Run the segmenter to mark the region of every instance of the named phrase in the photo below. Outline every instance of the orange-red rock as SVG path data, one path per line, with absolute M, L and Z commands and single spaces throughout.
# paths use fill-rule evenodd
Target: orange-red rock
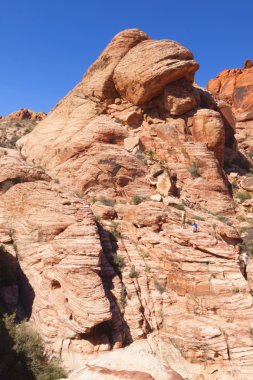
M 113 82 L 113 75 L 115 68 L 123 57 L 127 54 L 127 52 L 142 41 L 149 39 L 148 35 L 138 29 L 131 29 L 120 32 L 116 35 L 101 54 L 94 64 L 88 69 L 82 80 L 84 89 L 84 95 L 93 96 L 103 99 L 110 98 L 116 98 L 118 95 Z
M 21 108 L 21 109 L 10 114 L 6 116 L 0 116 L 0 120 L 31 120 L 38 121 L 43 120 L 46 116 L 47 115 L 43 112 L 35 112 L 29 109 L 23 108 Z
M 45 340 L 48 351 L 56 353 L 69 368 L 86 366 L 80 375 L 89 379 L 95 374 L 100 376 L 98 367 L 109 370 L 108 376 L 134 376 L 124 371 L 140 371 L 135 376 L 146 376 L 159 380 L 176 377 L 175 370 L 184 378 L 216 380 L 233 375 L 236 380 L 244 380 L 252 376 L 253 352 L 251 331 L 253 327 L 252 264 L 247 268 L 249 282 L 243 275 L 239 262 L 240 222 L 237 213 L 248 226 L 252 216 L 244 210 L 253 205 L 234 201 L 229 182 L 233 177 L 241 191 L 246 181 L 234 176 L 227 176 L 222 167 L 225 147 L 231 149 L 237 138 L 229 115 L 224 112 L 222 117 L 217 111 L 221 105 L 212 98 L 211 94 L 199 89 L 201 109 L 174 116 L 164 106 L 164 90 L 168 83 L 186 77 L 190 81 L 197 65 L 189 51 L 172 41 L 151 41 L 141 31 L 125 31 L 108 47 L 111 65 L 102 67 L 104 53 L 82 81 L 68 94 L 32 132 L 17 142 L 20 153 L 3 153 L 0 160 L 4 168 L 2 181 L 11 179 L 11 184 L 0 197 L 0 239 L 10 254 L 19 256 L 21 267 L 34 292 L 21 291 L 34 296 L 32 307 L 30 303 L 31 320 Z M 126 41 L 139 41 L 137 45 L 116 52 L 118 41 L 125 41 L 125 36 L 133 36 Z M 223 87 L 228 101 L 234 81 L 228 81 L 228 85 Z M 197 220 L 199 232 L 193 233 L 192 222 Z M 95 358 L 94 353 L 112 350 Z M 15 183 L 14 178 L 23 178 L 22 183 Z M 173 192 L 168 197 L 169 187 L 173 185 Z M 112 77 L 119 91 L 116 95 Z M 143 342 L 149 349 L 141 350 Z M 146 101 L 144 105 L 136 106 L 140 101 Z M 172 63 L 168 71 L 165 63 Z M 116 350 L 127 345 L 129 349 Z M 230 73 L 223 73 L 228 80 Z M 123 67 L 127 71 L 123 79 Z M 158 359 L 154 362 L 154 352 Z
M 164 96 L 164 106 L 166 110 L 170 112 L 171 115 L 181 115 L 185 113 L 190 110 L 198 108 L 199 102 L 199 95 L 196 89 L 192 85 L 192 84 L 185 79 L 182 79 L 171 83 L 165 87 Z
M 205 143 L 208 149 L 212 150 L 219 161 L 221 165 L 223 165 L 224 157 L 225 135 L 225 130 L 223 122 L 221 116 L 218 112 L 212 110 L 204 109 L 200 109 L 195 113 L 193 117 L 192 134 L 195 141 L 199 141 Z
M 192 53 L 177 42 L 169 40 L 154 41 L 148 40 L 142 42 L 128 52 L 122 59 L 117 66 L 114 72 L 114 82 L 119 93 L 125 98 L 134 104 L 141 104 L 150 100 L 157 95 L 160 94 L 166 85 L 181 78 L 185 77 L 192 83 L 195 71 L 198 69 L 198 64 L 193 58 Z

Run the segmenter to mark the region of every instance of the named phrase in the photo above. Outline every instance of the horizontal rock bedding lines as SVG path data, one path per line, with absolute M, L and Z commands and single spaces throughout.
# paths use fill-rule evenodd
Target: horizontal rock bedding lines
M 190 51 L 172 40 L 153 41 L 142 31 L 134 29 L 118 33 L 79 83 L 36 127 L 17 142 L 18 151 L 0 148 L 1 175 L 0 222 L 0 239 L 6 250 L 16 257 L 34 293 L 26 306 L 31 312 L 31 322 L 41 334 L 49 352 L 62 359 L 68 368 L 76 368 L 77 364 L 87 364 L 89 357 L 126 346 L 148 342 L 152 355 L 156 354 L 162 364 L 162 373 L 169 378 L 178 378 L 177 371 L 182 377 L 211 379 L 228 378 L 245 379 L 252 370 L 253 360 L 252 330 L 253 317 L 251 283 L 244 278 L 240 268 L 238 243 L 242 242 L 237 227 L 237 207 L 231 193 L 231 179 L 224 170 L 229 156 L 238 159 L 237 132 L 229 105 L 216 100 L 210 93 L 194 84 L 194 74 L 199 66 Z M 132 368 L 158 380 L 159 376 L 146 367 L 136 366 Z M 86 376 L 99 371 L 94 365 L 86 369 Z M 193 220 L 199 224 L 199 233 L 194 233 L 192 229 Z M 110 371 L 124 370 L 121 364 L 116 365 Z M 24 296 L 29 291 L 20 283 Z M 104 361 L 102 367 L 108 369 L 108 362 Z M 249 265 L 248 279 L 251 274 Z

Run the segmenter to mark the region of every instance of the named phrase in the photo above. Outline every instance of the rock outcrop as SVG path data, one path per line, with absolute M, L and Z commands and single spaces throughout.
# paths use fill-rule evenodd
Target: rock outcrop
M 135 29 L 119 33 L 87 72 L 81 81 L 32 131 L 17 142 L 18 152 L 3 150 L 0 161 L 5 169 L 2 180 L 4 185 L 0 199 L 0 239 L 5 250 L 18 259 L 23 276 L 20 280 L 20 292 L 26 312 L 31 322 L 41 334 L 50 353 L 62 359 L 69 369 L 84 365 L 83 370 L 72 375 L 72 379 L 125 379 L 131 377 L 160 380 L 187 378 L 192 380 L 249 379 L 253 372 L 253 302 L 251 292 L 252 264 L 244 274 L 239 259 L 241 236 L 236 211 L 246 218 L 245 209 L 253 205 L 237 202 L 233 197 L 232 187 L 250 186 L 247 181 L 232 183 L 232 174 L 226 175 L 223 165 L 227 150 L 238 155 L 233 117 L 228 104 L 214 99 L 210 93 L 192 84 L 198 64 L 189 50 L 171 40 L 153 41 L 143 32 Z M 249 109 L 244 99 L 235 106 L 239 110 Z M 198 222 L 198 233 L 193 232 L 191 223 Z M 148 355 L 153 368 L 141 358 Z M 150 350 L 138 351 L 144 342 Z M 231 94 L 231 81 L 227 87 L 226 94 Z M 250 91 L 245 81 L 245 95 Z M 231 103 L 231 98 L 219 96 Z M 214 82 L 213 89 L 221 86 Z M 101 357 L 93 359 L 99 351 Z M 10 165 L 16 168 L 11 174 Z
M 0 120 L 26 120 L 39 121 L 43 120 L 46 116 L 47 115 L 43 112 L 35 112 L 29 109 L 23 108 L 21 108 L 21 109 L 10 114 L 6 116 L 0 116 Z
M 113 76 L 116 87 L 119 93 L 125 98 L 134 104 L 142 104 L 150 100 L 157 95 L 159 95 L 166 85 L 181 78 L 186 78 L 188 81 L 193 82 L 194 74 L 199 67 L 191 52 L 175 41 L 164 40 L 158 41 L 147 40 L 142 42 L 128 52 L 116 67 Z
M 245 149 L 246 153 L 251 153 L 253 150 L 252 129 L 253 113 L 253 68 L 250 64 L 250 59 L 243 69 L 238 69 L 224 70 L 216 78 L 209 81 L 207 86 L 210 92 L 219 99 L 224 100 L 231 106 L 236 123 L 236 138 L 240 146 L 240 148 Z
M 14 112 L 7 116 L 0 116 L 0 147 L 9 148 L 15 148 L 15 145 L 18 139 L 30 132 L 31 132 L 37 123 L 45 118 L 46 114 L 42 112 L 39 113 L 23 108 L 15 112 Z

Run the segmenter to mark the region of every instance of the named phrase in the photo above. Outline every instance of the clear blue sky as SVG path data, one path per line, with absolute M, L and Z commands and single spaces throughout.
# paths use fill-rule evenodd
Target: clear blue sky
M 114 35 L 126 28 L 141 28 L 154 39 L 173 39 L 188 47 L 201 65 L 196 77 L 199 85 L 206 85 L 207 81 L 225 68 L 242 67 L 245 58 L 253 59 L 253 0 L 238 1 L 234 0 L 150 0 L 50 0 L 0 0 L 0 39 L 1 43 L 0 72 L 0 115 L 5 115 L 22 107 L 30 108 L 36 111 L 49 111 L 80 79 L 89 66 L 97 57 Z

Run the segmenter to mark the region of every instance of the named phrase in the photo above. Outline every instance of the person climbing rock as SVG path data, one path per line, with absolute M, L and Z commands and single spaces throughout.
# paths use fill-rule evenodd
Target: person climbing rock
M 248 262 L 249 256 L 247 252 L 243 252 L 242 255 L 242 259 L 243 271 L 243 275 L 245 278 L 246 280 L 247 278 L 247 270 L 246 270 Z
M 198 226 L 196 222 L 195 221 L 192 225 L 193 227 L 193 231 L 194 233 L 198 232 Z

